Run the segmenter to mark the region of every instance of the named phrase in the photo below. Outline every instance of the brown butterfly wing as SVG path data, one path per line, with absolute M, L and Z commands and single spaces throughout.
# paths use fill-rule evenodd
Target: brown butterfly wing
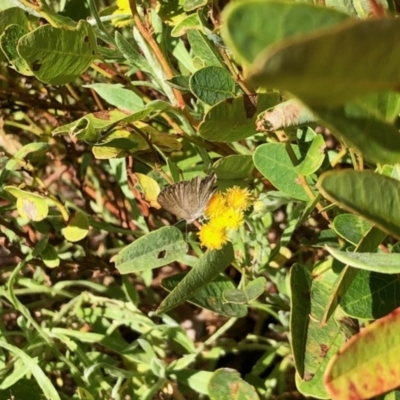
M 202 215 L 206 206 L 214 191 L 214 185 L 216 181 L 216 176 L 214 173 L 205 178 L 199 177 L 194 178 L 188 181 L 184 181 L 171 185 L 162 191 L 158 196 L 157 201 L 162 207 L 179 218 L 184 219 L 188 222 L 192 222 Z

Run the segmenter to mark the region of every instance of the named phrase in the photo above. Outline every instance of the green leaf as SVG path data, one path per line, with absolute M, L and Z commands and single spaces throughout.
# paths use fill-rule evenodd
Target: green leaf
M 130 64 L 136 67 L 140 70 L 147 73 L 151 73 L 152 71 L 147 61 L 139 51 L 135 48 L 133 44 L 126 39 L 119 32 L 115 32 L 115 40 L 116 44 L 121 52 Z
M 236 288 L 234 284 L 230 278 L 223 274 L 220 274 L 213 280 L 198 290 L 193 296 L 188 299 L 188 302 L 224 316 L 237 318 L 244 317 L 247 313 L 247 309 L 245 306 L 234 304 L 225 303 L 223 297 L 225 291 Z M 182 281 L 187 274 L 185 273 L 178 273 L 163 279 L 161 285 L 170 292 Z
M 246 285 L 244 289 L 240 290 L 235 288 L 231 289 L 224 290 L 224 298 L 227 302 L 235 304 L 248 304 L 260 296 L 265 292 L 266 284 L 266 279 L 263 277 L 258 277 Z
M 10 170 L 11 171 L 19 167 L 26 166 L 26 158 L 33 153 L 37 153 L 39 155 L 49 149 L 49 144 L 46 142 L 32 142 L 34 143 L 29 143 L 20 148 L 15 154 L 12 159 L 7 162 L 0 176 L 0 184 L 4 182 L 8 175 Z
M 207 387 L 210 380 L 212 376 L 212 372 L 206 371 L 199 371 L 188 369 L 182 370 L 177 370 L 170 374 L 168 376 L 177 381 L 181 385 L 189 387 L 197 393 L 201 394 L 208 395 Z
M 157 314 L 165 313 L 185 301 L 189 299 L 202 288 L 214 279 L 225 269 L 230 265 L 234 258 L 233 246 L 229 243 L 220 250 L 210 250 L 206 251 L 196 264 L 184 278 L 162 302 L 157 309 Z
M 189 85 L 190 77 L 188 76 L 178 75 L 166 81 L 172 88 L 174 88 L 178 89 L 183 92 L 187 92 L 190 91 Z
M 400 348 L 400 338 L 398 334 L 400 327 L 400 309 L 398 308 L 390 314 L 366 326 L 361 332 L 354 336 L 341 348 L 339 353 L 333 358 L 326 372 L 325 381 L 328 392 L 336 399 L 351 398 L 356 392 L 358 398 L 363 399 L 374 397 L 399 386 L 400 366 L 397 355 Z
M 43 371 L 38 365 L 36 361 L 23 351 L 17 347 L 14 346 L 3 341 L 0 341 L 0 347 L 4 348 L 14 355 L 17 358 L 21 359 L 25 365 L 29 368 L 29 370 L 35 378 L 47 399 L 60 400 L 58 393 L 50 380 Z
M 394 275 L 367 271 L 349 267 L 349 271 L 356 271 L 357 274 L 344 294 L 340 298 L 340 305 L 344 312 L 351 317 L 369 320 L 374 320 L 385 316 L 396 308 L 400 306 L 400 299 L 397 295 L 400 290 L 400 279 L 398 274 Z
M 22 217 L 32 221 L 40 221 L 46 218 L 48 214 L 49 210 L 47 202 L 45 198 L 37 194 L 31 193 L 27 191 L 22 190 L 13 186 L 5 186 L 4 190 L 12 195 L 17 198 L 16 206 L 19 213 Z
M 57 251 L 56 250 L 51 244 L 47 244 L 47 245 L 41 254 L 41 257 L 45 265 L 49 268 L 54 268 L 59 266 L 60 262 Z
M 17 7 L 11 7 L 0 12 L 0 32 L 3 32 L 7 26 L 14 24 L 19 25 L 27 29 L 28 29 L 28 19 L 26 14 L 21 8 Z
M 156 268 L 167 264 L 176 260 L 187 252 L 187 246 L 180 230 L 174 227 L 163 227 L 136 240 L 121 251 L 110 260 L 115 263 L 115 265 L 121 274 L 135 273 Z
M 340 107 L 330 108 L 313 107 L 312 110 L 332 132 L 337 138 L 343 141 L 345 145 L 358 151 L 366 158 L 371 161 L 378 163 L 388 164 L 397 163 L 400 157 L 400 144 L 398 140 L 398 129 L 393 125 L 384 119 L 386 115 L 380 115 L 373 98 L 378 96 L 369 96 Z
M 242 400 L 259 400 L 259 397 L 254 387 L 241 378 L 238 371 L 231 369 L 225 368 L 223 369 L 219 369 L 214 372 L 208 384 L 208 393 L 211 400 L 223 400 L 227 399 Z
M 77 242 L 83 239 L 88 235 L 89 229 L 89 225 L 88 218 L 86 214 L 80 211 L 78 211 L 68 222 L 68 226 L 61 231 L 66 240 L 73 242 Z
M 190 29 L 196 29 L 201 31 L 203 29 L 203 25 L 201 21 L 200 17 L 198 13 L 193 13 L 182 20 L 182 21 L 178 22 L 171 32 L 171 37 L 179 37 L 185 34 Z
M 344 213 L 339 215 L 334 218 L 332 226 L 335 232 L 347 241 L 353 245 L 357 245 L 371 228 L 371 224 L 367 222 L 359 217 L 353 214 Z
M 233 49 L 240 60 L 248 64 L 253 62 L 267 47 L 292 37 L 299 37 L 303 34 L 315 31 L 319 29 L 332 27 L 350 18 L 349 15 L 327 8 L 301 3 L 279 1 L 249 0 L 230 3 L 224 10 L 223 15 L 222 33 L 228 46 Z
M 335 258 L 345 264 L 355 268 L 371 271 L 390 274 L 400 273 L 400 254 L 396 253 L 366 253 L 348 252 L 342 251 L 326 246 L 327 251 Z
M 310 200 L 303 188 L 298 182 L 298 175 L 295 167 L 287 152 L 284 144 L 278 143 L 267 143 L 257 147 L 253 157 L 255 166 L 276 188 L 293 198 L 304 201 L 308 201 Z M 293 152 L 294 152 L 298 159 L 300 159 L 300 151 L 298 146 L 292 145 Z
M 255 96 L 250 96 L 244 95 L 220 102 L 209 109 L 199 127 L 199 132 L 201 136 L 207 140 L 212 141 L 232 142 L 244 139 L 257 133 L 255 127 L 255 125 L 258 113 L 275 105 L 279 102 L 280 99 L 277 93 L 266 93 Z
M 95 400 L 94 398 L 89 391 L 81 387 L 78 387 L 77 389 L 77 393 L 79 397 L 79 400 Z
M 332 318 L 322 327 L 320 323 L 323 315 L 325 306 L 329 298 L 332 286 L 337 276 L 330 268 L 319 274 L 313 271 L 314 279 L 305 267 L 296 264 L 291 268 L 290 281 L 292 295 L 291 304 L 291 318 L 290 322 L 293 353 L 297 372 L 302 379 L 299 389 L 304 395 L 321 398 L 327 398 L 323 380 L 323 373 L 330 359 L 344 342 L 345 338 L 337 322 Z
M 118 123 L 127 122 L 132 122 L 146 118 L 146 117 L 151 114 L 151 109 L 145 109 L 136 113 L 130 114 L 121 110 L 113 109 L 115 110 L 104 111 L 100 111 L 89 114 L 71 123 L 58 127 L 52 131 L 52 135 L 59 135 L 59 134 L 72 136 L 72 137 L 91 142 L 96 142 L 101 140 L 100 132 L 109 129 Z
M 89 85 L 84 85 L 83 87 L 91 88 L 95 90 L 100 96 L 110 104 L 116 107 L 121 109 L 125 109 L 132 112 L 136 112 L 142 110 L 144 107 L 144 103 L 142 99 L 135 93 L 131 90 L 126 89 L 120 84 L 110 84 L 96 83 Z
M 380 228 L 385 232 L 394 236 L 400 240 L 400 214 L 396 211 L 400 209 L 400 182 L 394 179 L 376 174 L 371 171 L 362 171 L 346 170 L 344 171 L 332 171 L 324 173 L 318 180 L 317 187 L 321 192 L 323 196 L 333 202 L 337 202 L 340 207 L 350 212 L 352 212 L 364 218 Z M 385 195 L 375 195 L 383 193 Z
M 325 141 L 323 136 L 317 134 L 313 139 L 311 144 L 303 160 L 295 168 L 298 174 L 305 176 L 309 176 L 316 172 L 321 166 L 325 158 Z
M 364 20 L 349 20 L 334 27 L 300 37 L 295 40 L 287 40 L 279 44 L 270 47 L 259 56 L 251 67 L 249 77 L 255 85 L 274 88 L 288 91 L 311 106 L 337 106 L 361 96 L 374 92 L 396 90 L 400 82 L 399 70 L 400 66 L 400 60 L 398 56 L 400 49 L 400 21 L 396 18 L 373 18 Z M 375 65 L 381 65 L 378 74 Z M 385 63 L 380 63 L 384 57 Z
M 354 285 L 359 286 L 359 276 L 364 272 L 357 269 L 346 266 L 341 271 L 331 292 L 331 295 L 327 304 L 325 310 L 321 323 L 325 324 L 339 304 L 340 303 L 342 308 L 345 309 L 345 298 L 348 298 L 348 294 L 355 291 L 349 289 Z M 364 235 L 357 245 L 355 250 L 358 252 L 369 252 L 376 251 L 377 248 L 387 235 L 377 228 L 371 227 Z M 365 296 L 358 296 L 359 290 L 357 293 L 357 300 L 363 299 L 370 296 L 370 293 L 366 293 Z M 369 291 L 363 280 L 361 286 L 363 289 Z M 335 269 L 340 271 L 340 267 Z M 382 282 L 382 280 L 377 280 L 377 282 Z M 387 275 L 382 276 L 386 279 Z M 347 310 L 344 310 L 350 315 Z M 364 308 L 365 311 L 368 308 Z
M 18 380 L 13 384 L 11 386 L 7 385 L 0 390 L 0 400 L 15 400 L 20 399 L 39 400 L 45 400 L 46 398 L 36 381 L 33 379 L 21 378 L 26 374 L 23 374 L 25 367 L 26 369 L 25 373 L 28 373 L 29 369 L 17 360 L 14 363 L 14 372 L 18 371 L 19 375 Z M 3 381 L 2 383 L 6 382 L 10 376 L 9 374 Z
M 17 43 L 21 37 L 28 33 L 28 30 L 23 27 L 19 25 L 9 25 L 3 32 L 3 33 L 0 37 L 0 42 L 1 48 L 6 56 L 8 60 L 18 72 L 24 75 L 28 76 L 32 76 L 33 74 L 25 60 L 21 57 L 17 51 Z
M 185 0 L 184 3 L 183 7 L 186 12 L 189 12 L 194 10 L 197 8 L 205 6 L 210 1 L 208 0 Z
M 248 155 L 232 155 L 221 158 L 213 164 L 213 170 L 217 175 L 218 179 L 224 179 L 226 180 L 235 179 L 239 180 L 244 179 L 251 177 L 252 172 L 254 168 L 252 156 Z
M 40 27 L 20 39 L 18 43 L 18 51 L 20 55 L 27 63 L 31 71 L 37 78 L 43 82 L 58 85 L 65 84 L 71 82 L 88 68 L 96 56 L 96 38 L 90 25 L 85 21 L 80 21 L 75 29 L 55 28 L 48 24 Z
M 192 29 L 187 31 L 187 37 L 191 47 L 194 57 L 193 61 L 198 70 L 199 69 L 209 66 L 225 67 L 220 55 L 212 44 L 201 32 L 197 30 Z
M 215 66 L 209 66 L 196 71 L 191 77 L 189 83 L 191 92 L 200 100 L 209 105 L 214 105 L 225 99 L 233 98 L 235 95 L 235 89 L 236 83 L 227 69 Z

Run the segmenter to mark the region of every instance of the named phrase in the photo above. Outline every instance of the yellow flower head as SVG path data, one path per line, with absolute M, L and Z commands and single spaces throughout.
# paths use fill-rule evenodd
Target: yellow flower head
M 217 227 L 212 223 L 208 223 L 203 225 L 200 229 L 198 233 L 200 240 L 200 244 L 205 247 L 212 250 L 218 250 L 222 248 L 224 244 L 228 241 L 228 237 L 226 229 L 221 229 Z
M 208 219 L 218 215 L 226 209 L 226 202 L 224 196 L 221 192 L 217 192 L 211 197 L 210 201 L 209 201 L 204 213 L 206 217 Z
M 229 208 L 231 209 L 227 209 L 222 213 L 211 220 L 212 224 L 222 229 L 232 229 L 237 230 L 244 222 L 243 212 L 237 209 Z
M 246 189 L 242 189 L 237 186 L 228 189 L 225 196 L 226 203 L 229 208 L 232 208 L 237 210 L 244 211 L 250 207 L 250 192 Z
M 117 10 L 113 12 L 113 15 L 127 14 L 131 14 L 131 8 L 130 10 L 129 0 L 117 0 Z M 112 22 L 116 27 L 122 27 L 130 23 L 131 23 L 131 19 L 125 20 L 116 20 L 118 19 L 112 20 Z

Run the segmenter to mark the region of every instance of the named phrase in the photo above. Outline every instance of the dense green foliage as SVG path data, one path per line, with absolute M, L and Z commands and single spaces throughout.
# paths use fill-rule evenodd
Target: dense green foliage
M 396 2 L 326 0 L 317 4 L 278 0 L 212 1 L 208 0 L 142 1 L 73 0 L 57 1 L 2 1 L 0 5 L 0 261 L 1 272 L 0 399 L 41 399 L 259 399 L 300 397 L 346 399 L 362 399 L 387 393 L 387 399 L 399 396 L 400 366 L 397 355 L 400 324 L 400 181 L 400 139 L 398 118 L 400 110 L 400 24 Z M 205 215 L 188 226 L 170 213 L 158 193 L 165 188 L 173 195 L 182 191 L 179 215 L 190 221 L 194 210 Z M 210 200 L 214 181 L 218 190 Z

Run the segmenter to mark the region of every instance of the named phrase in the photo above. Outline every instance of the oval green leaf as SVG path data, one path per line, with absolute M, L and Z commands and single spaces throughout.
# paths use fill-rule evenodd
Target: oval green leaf
M 88 219 L 86 214 L 80 211 L 78 211 L 69 221 L 67 227 L 62 230 L 62 233 L 66 240 L 73 242 L 77 242 L 81 240 L 86 237 L 89 231 L 89 224 Z
M 47 202 L 45 198 L 39 195 L 28 192 L 12 186 L 5 186 L 4 190 L 12 195 L 17 198 L 16 206 L 19 213 L 22 217 L 32 221 L 40 221 L 47 217 L 49 210 Z
M 121 274 L 135 273 L 156 268 L 167 264 L 176 260 L 187 252 L 187 245 L 183 238 L 182 232 L 178 229 L 174 227 L 163 227 L 138 239 L 126 247 L 116 256 L 111 259 Z
M 211 400 L 223 400 L 227 399 L 240 400 L 259 400 L 259 397 L 254 387 L 241 378 L 238 371 L 231 369 L 225 368 L 214 371 L 208 385 L 208 393 Z
M 295 168 L 298 174 L 305 176 L 310 176 L 318 170 L 322 164 L 325 158 L 325 141 L 322 135 L 316 134 L 311 143 L 303 160 Z
M 308 201 L 310 200 L 303 188 L 298 182 L 298 175 L 295 167 L 287 152 L 284 144 L 278 143 L 267 143 L 257 147 L 253 157 L 256 168 L 279 190 L 293 198 L 304 201 Z M 298 159 L 300 158 L 300 152 L 298 146 L 292 145 L 293 150 Z
M 235 87 L 236 83 L 227 69 L 215 66 L 208 66 L 210 67 L 203 68 L 193 74 L 190 79 L 189 84 L 191 92 L 200 100 L 209 105 L 213 105 L 223 100 L 231 98 L 235 96 Z
M 96 38 L 90 25 L 85 21 L 81 20 L 75 29 L 60 28 L 56 28 L 48 24 L 40 27 L 20 39 L 18 43 L 18 53 L 27 63 L 31 71 L 37 78 L 43 82 L 56 85 L 60 85 L 68 83 L 72 81 L 86 70 L 96 57 Z
M 356 246 L 362 239 L 371 228 L 371 224 L 357 216 L 353 214 L 344 213 L 339 215 L 335 217 L 333 222 L 332 227 L 334 231 L 348 242 Z

